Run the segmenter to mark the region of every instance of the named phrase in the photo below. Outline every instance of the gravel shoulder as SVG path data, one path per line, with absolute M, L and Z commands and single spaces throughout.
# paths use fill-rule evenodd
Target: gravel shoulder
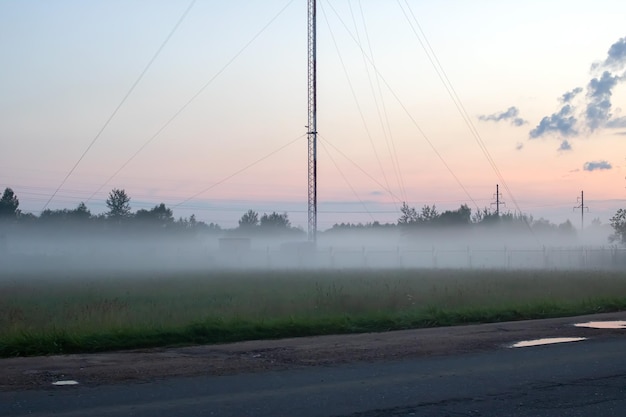
M 626 334 L 625 329 L 594 329 L 575 327 L 574 324 L 592 321 L 626 320 L 626 312 L 575 317 L 409 330 L 347 335 L 336 335 L 234 343 L 230 344 L 134 350 L 91 354 L 82 354 L 0 359 L 0 391 L 49 388 L 54 389 L 53 382 L 61 380 L 76 380 L 82 385 L 93 385 L 124 383 L 142 383 L 172 377 L 207 375 L 225 375 L 314 366 L 329 366 L 354 362 L 390 361 L 395 359 L 439 355 L 452 355 L 503 348 L 519 341 L 555 337 L 618 337 Z

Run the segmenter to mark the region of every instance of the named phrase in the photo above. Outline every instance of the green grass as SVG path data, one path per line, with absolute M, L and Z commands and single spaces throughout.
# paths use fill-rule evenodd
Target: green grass
M 389 330 L 551 317 L 626 310 L 626 274 L 618 272 L 592 271 L 399 270 L 381 271 L 351 270 L 347 271 L 293 271 L 174 273 L 78 273 L 37 276 L 21 274 L 0 277 L 0 357 L 63 353 L 90 352 L 132 348 L 229 342 L 245 340 Z

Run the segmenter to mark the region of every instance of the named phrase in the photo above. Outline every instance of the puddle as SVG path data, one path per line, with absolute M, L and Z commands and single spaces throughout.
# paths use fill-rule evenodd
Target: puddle
M 52 385 L 59 386 L 76 385 L 80 384 L 77 381 L 73 380 L 60 380 L 62 381 L 57 381 L 52 383 Z
M 588 339 L 584 337 L 563 337 L 561 338 L 548 338 L 531 340 L 518 342 L 510 346 L 512 348 L 528 347 L 544 345 L 560 343 L 564 343 L 582 341 Z
M 590 322 L 582 323 L 578 323 L 573 326 L 577 327 L 581 327 L 599 329 L 626 329 L 626 321 L 592 321 Z

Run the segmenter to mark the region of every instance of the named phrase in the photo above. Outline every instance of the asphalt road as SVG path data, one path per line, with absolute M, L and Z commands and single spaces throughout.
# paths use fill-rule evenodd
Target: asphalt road
M 63 386 L 44 389 L 0 392 L 0 416 L 234 416 L 299 416 L 303 417 L 326 416 L 366 417 L 389 416 L 626 416 L 626 338 L 616 334 L 572 343 L 511 349 L 502 347 L 490 351 L 369 363 L 358 363 L 226 376 L 209 376 L 165 379 L 150 382 L 93 386 Z

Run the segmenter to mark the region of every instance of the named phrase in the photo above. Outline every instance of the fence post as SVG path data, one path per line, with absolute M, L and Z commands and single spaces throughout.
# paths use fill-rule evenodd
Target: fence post
M 512 265 L 512 251 L 509 251 L 505 246 L 505 251 L 507 259 L 506 260 L 507 264 L 507 268 L 510 269 L 511 269 Z

